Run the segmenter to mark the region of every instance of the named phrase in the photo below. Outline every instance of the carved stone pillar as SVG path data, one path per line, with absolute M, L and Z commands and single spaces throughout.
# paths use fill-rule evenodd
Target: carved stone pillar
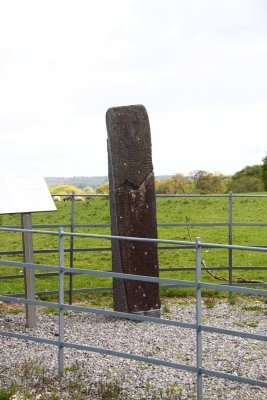
M 149 121 L 146 109 L 141 105 L 110 108 L 107 112 L 106 117 L 108 140 L 109 178 L 110 194 L 111 231 L 113 235 L 133 237 L 157 238 L 155 188 L 151 149 L 151 139 Z M 114 272 L 119 272 L 157 277 L 159 276 L 157 244 L 144 242 L 112 240 L 112 268 Z M 133 313 L 143 313 L 149 315 L 160 316 L 160 308 L 159 285 L 155 283 L 117 279 L 113 279 L 114 310 Z

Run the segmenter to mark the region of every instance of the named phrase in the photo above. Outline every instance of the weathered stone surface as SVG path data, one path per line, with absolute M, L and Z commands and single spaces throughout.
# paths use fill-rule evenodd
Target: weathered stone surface
M 151 152 L 151 140 L 148 116 L 145 108 L 139 104 L 134 106 L 118 107 L 109 109 L 106 116 L 108 139 L 109 175 L 110 193 L 111 230 L 113 235 L 137 237 L 157 238 L 155 191 L 154 177 Z M 112 240 L 112 271 L 158 277 L 159 273 L 158 265 L 157 244 L 132 241 L 124 241 Z M 113 284 L 114 309 L 119 311 L 134 312 L 141 312 L 154 315 L 159 315 L 160 303 L 158 284 L 128 280 L 114 279 Z

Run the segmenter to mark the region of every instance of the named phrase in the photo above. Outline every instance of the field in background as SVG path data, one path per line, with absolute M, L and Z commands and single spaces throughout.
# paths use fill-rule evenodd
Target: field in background
M 194 197 L 168 198 L 158 197 L 157 202 L 157 223 L 173 223 L 228 222 L 229 215 L 228 206 L 229 199 L 225 197 Z M 187 227 L 158 227 L 158 238 L 163 239 L 194 241 L 196 237 L 200 237 L 202 242 L 217 243 L 228 243 L 228 227 Z M 233 222 L 262 222 L 267 223 L 267 198 L 239 197 L 233 199 Z M 83 202 L 75 202 L 75 224 L 97 223 L 104 224 L 109 224 L 109 198 L 92 198 Z M 249 271 L 234 271 L 233 280 L 240 279 L 265 281 L 266 271 L 252 270 L 257 266 L 267 266 L 266 253 L 243 251 L 234 251 L 233 252 L 233 266 L 249 266 L 253 269 Z M 159 256 L 160 268 L 195 267 L 195 253 L 193 249 L 181 250 L 159 250 Z M 74 252 L 74 267 L 111 270 L 111 251 L 97 252 Z M 233 243 L 239 245 L 266 246 L 267 238 L 267 227 L 233 227 Z M 70 217 L 71 202 L 57 202 L 57 212 L 37 213 L 32 215 L 34 224 L 70 224 Z M 207 267 L 220 267 L 228 265 L 228 250 L 209 249 L 203 252 L 203 259 Z M 111 287 L 111 279 L 80 276 L 73 276 L 74 288 Z M 0 232 L 0 251 L 9 250 L 22 250 L 21 233 L 14 233 Z M 35 234 L 33 237 L 34 249 L 58 249 L 58 239 L 54 236 Z M 110 247 L 110 241 L 101 239 L 74 238 L 74 248 Z M 1 280 L 1 294 L 23 292 L 23 279 Z M 58 277 L 45 277 L 36 279 L 36 291 L 56 290 L 58 286 Z M 53 265 L 58 265 L 58 254 L 34 254 L 34 263 Z M 188 271 L 170 271 L 160 273 L 160 277 L 194 280 L 194 272 Z M 20 224 L 20 215 L 2 215 L 1 220 L 1 225 L 15 225 Z M 161 292 L 168 296 L 179 296 L 195 294 L 189 289 L 168 289 Z M 110 234 L 110 228 L 75 228 L 75 232 Z M 0 275 L 23 274 L 23 271 L 16 268 L 9 268 L 1 266 Z M 206 272 L 203 272 L 203 281 L 220 283 L 216 279 Z M 11 256 L 1 256 L 1 259 L 22 261 L 22 255 Z M 228 278 L 228 271 L 214 271 L 215 275 L 221 278 Z M 65 266 L 69 266 L 70 255 L 66 252 L 65 259 Z M 69 247 L 70 238 L 65 238 L 65 248 Z M 86 296 L 81 294 L 75 296 L 80 299 Z M 66 277 L 66 289 L 68 289 L 68 277 Z M 86 295 L 92 298 L 96 296 Z M 108 300 L 112 297 L 107 295 Z

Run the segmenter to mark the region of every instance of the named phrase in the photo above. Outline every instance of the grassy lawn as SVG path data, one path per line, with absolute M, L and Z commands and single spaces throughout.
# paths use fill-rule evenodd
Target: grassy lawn
M 228 222 L 229 214 L 228 208 L 229 204 L 229 197 L 190 197 L 170 198 L 158 197 L 157 202 L 157 218 L 158 224 L 167 223 L 195 223 L 214 222 L 223 223 Z M 228 244 L 228 227 L 200 226 L 190 226 L 174 227 L 158 226 L 158 235 L 159 239 L 166 239 L 194 241 L 196 237 L 200 237 L 202 242 Z M 233 222 L 260 223 L 267 223 L 267 198 L 241 197 L 233 197 Z M 110 224 L 108 198 L 93 198 L 87 201 L 75 203 L 75 224 Z M 234 271 L 234 280 L 239 279 L 266 281 L 266 271 L 258 271 L 252 267 L 261 266 L 267 266 L 267 253 L 233 250 L 233 266 L 251 266 L 249 271 Z M 111 251 L 92 251 L 90 252 L 74 252 L 73 267 L 107 270 L 111 270 Z M 159 256 L 160 268 L 195 267 L 195 253 L 193 249 L 183 249 L 181 250 L 159 250 Z M 253 227 L 233 227 L 233 244 L 259 246 L 266 246 L 267 236 L 267 227 Z M 59 202 L 55 204 L 58 210 L 54 212 L 32 214 L 33 224 L 70 224 L 71 216 L 71 202 Z M 202 254 L 206 267 L 228 267 L 228 250 L 222 249 L 204 249 Z M 111 287 L 111 279 L 85 276 L 73 276 L 74 288 Z M 21 233 L 0 232 L 0 251 L 22 250 Z M 58 249 L 58 238 L 54 236 L 41 234 L 34 234 L 33 239 L 34 249 Z M 102 239 L 82 238 L 74 237 L 74 248 L 110 247 L 110 241 Z M 23 279 L 1 280 L 1 294 L 23 292 Z M 57 290 L 58 286 L 58 277 L 44 277 L 36 279 L 36 291 Z M 34 260 L 36 264 L 58 265 L 58 253 L 48 254 L 34 254 Z M 159 273 L 163 277 L 190 280 L 194 280 L 195 276 L 194 271 L 170 271 Z M 182 296 L 195 294 L 191 289 L 162 289 L 162 294 L 166 296 Z M 20 215 L 1 215 L 0 220 L 1 225 L 20 225 Z M 75 228 L 75 232 L 110 234 L 110 228 Z M 22 269 L 0 266 L 0 275 L 24 274 Z M 74 295 L 79 299 L 87 297 L 93 299 L 104 297 L 111 298 L 110 293 L 100 293 L 96 295 Z M 2 260 L 22 261 L 22 255 L 7 256 L 3 254 Z M 205 271 L 203 275 L 203 281 L 221 283 Z M 217 277 L 228 277 L 228 271 L 213 271 Z M 70 266 L 70 254 L 65 253 L 65 265 Z M 70 238 L 65 237 L 65 248 L 70 246 Z M 68 277 L 66 277 L 66 290 L 68 287 Z M 43 229 L 57 231 L 57 229 L 43 228 Z M 43 300 L 49 296 L 42 296 Z

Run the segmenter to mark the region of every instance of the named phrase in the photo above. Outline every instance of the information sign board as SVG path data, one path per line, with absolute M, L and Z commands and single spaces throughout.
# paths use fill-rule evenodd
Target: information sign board
M 37 212 L 57 210 L 56 208 L 45 181 L 44 178 L 37 174 L 21 173 L 0 173 L 0 214 Z

